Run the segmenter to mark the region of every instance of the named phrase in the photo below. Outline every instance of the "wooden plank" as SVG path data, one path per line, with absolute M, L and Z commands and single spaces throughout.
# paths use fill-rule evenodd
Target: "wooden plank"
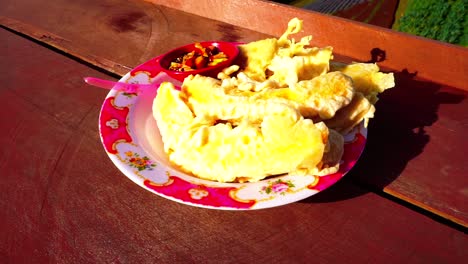
M 170 7 L 186 12 L 221 21 L 237 26 L 279 37 L 284 31 L 289 20 L 294 17 L 298 17 L 304 21 L 304 31 L 297 38 L 303 35 L 314 35 L 314 44 L 321 46 L 333 45 L 335 53 L 361 61 L 367 61 L 371 59 L 371 51 L 377 49 L 385 51 L 385 59 L 380 65 L 396 71 L 402 71 L 417 72 L 418 77 L 431 81 L 468 90 L 468 63 L 466 59 L 468 55 L 468 49 L 461 47 L 397 32 L 387 29 L 345 19 L 268 1 L 255 0 L 235 1 L 226 0 L 208 1 L 200 1 L 194 6 L 191 1 L 183 0 L 145 0 L 153 3 Z
M 468 206 L 466 202 L 468 197 L 468 165 L 465 154 L 468 147 L 468 92 L 411 78 L 409 74 L 396 76 L 401 86 L 385 93 L 377 104 L 377 110 L 375 118 L 370 123 L 368 140 L 365 151 L 353 172 L 353 178 L 375 190 L 381 190 L 460 224 L 468 227 Z
M 8 28 L 15 29 L 21 32 L 27 32 L 34 38 L 52 45 L 62 47 L 64 51 L 112 72 L 122 75 L 128 71 L 128 67 L 132 68 L 158 55 L 168 51 L 174 47 L 194 42 L 212 39 L 216 40 L 235 41 L 245 42 L 266 37 L 266 35 L 222 22 L 209 19 L 201 19 L 197 16 L 162 6 L 157 6 L 141 1 L 124 1 L 120 0 L 92 1 L 83 0 L 70 2 L 63 0 L 47 1 L 47 13 L 43 7 L 45 2 L 21 0 L 5 0 L 0 5 L 1 24 Z
M 17 20 L 2 16 L 0 16 L 0 23 L 4 28 L 29 37 L 41 43 L 47 44 L 47 45 L 83 61 L 117 75 L 122 76 L 132 69 L 132 67 L 123 65 L 102 57 L 91 54 L 91 53 L 70 41 L 45 30 Z
M 136 0 L 132 1 L 114 0 L 98 1 L 81 0 L 70 3 L 64 0 L 47 1 L 47 14 L 51 15 L 46 17 L 42 1 L 12 0 L 5 0 L 1 3 L 0 14 L 38 27 L 70 40 L 77 46 L 82 47 L 87 54 L 94 54 L 99 50 L 99 57 L 122 63 L 127 66 L 133 67 L 167 50 L 170 42 L 172 47 L 199 40 L 215 39 L 224 40 L 249 41 L 269 36 L 278 36 L 282 34 L 288 21 L 293 17 L 299 17 L 304 20 L 304 32 L 298 35 L 312 34 L 316 45 L 321 46 L 332 45 L 337 54 L 360 61 L 371 60 L 371 51 L 377 49 L 385 51 L 386 59 L 379 65 L 397 71 L 417 72 L 420 78 L 466 90 L 468 81 L 468 67 L 465 59 L 468 55 L 466 48 L 395 32 L 391 30 L 345 19 L 268 1 L 251 0 L 241 1 L 220 0 L 212 1 L 200 1 L 195 5 L 189 0 L 148 0 L 156 5 Z M 121 52 L 116 53 L 110 46 L 115 47 L 117 42 Z
M 399 1 L 395 0 L 381 0 L 377 1 L 355 0 L 345 0 L 347 1 L 339 0 L 329 1 L 274 1 L 301 7 L 305 9 L 316 11 L 321 13 L 325 13 L 344 18 L 362 22 L 386 28 L 392 28 L 395 18 L 395 13 L 397 9 Z
M 379 1 L 360 1 L 356 4 L 345 9 L 333 13 L 334 17 L 335 16 L 341 17 L 374 25 L 387 28 L 392 28 L 395 18 L 395 13 L 397 9 L 399 2 L 398 0 L 381 0 Z
M 195 5 L 191 10 L 184 1 L 169 1 L 173 7 L 229 22 L 241 27 L 160 6 L 138 1 L 130 2 L 115 0 L 104 2 L 84 2 L 68 5 L 62 0 L 54 0 L 47 11 L 53 14 L 61 13 L 46 20 L 42 15 L 31 11 L 40 7 L 39 3 L 25 3 L 21 1 L 4 1 L 5 8 L 0 11 L 21 21 L 13 23 L 11 18 L 0 20 L 25 33 L 85 60 L 113 72 L 113 65 L 126 65 L 130 67 L 184 42 L 220 38 L 225 40 L 246 41 L 265 37 L 274 30 L 283 30 L 286 18 L 295 15 L 303 15 L 319 43 L 325 43 L 323 37 L 332 44 L 340 46 L 339 40 L 332 38 L 325 30 L 331 30 L 329 26 L 317 29 L 316 24 L 333 24 L 335 33 L 345 29 L 364 34 L 371 42 L 376 41 L 385 47 L 396 41 L 409 45 L 399 45 L 400 60 L 391 66 L 404 69 L 395 72 L 398 87 L 385 93 L 377 106 L 377 117 L 371 122 L 369 144 L 364 156 L 355 172 L 355 179 L 377 191 L 381 190 L 460 224 L 468 227 L 468 205 L 464 202 L 467 196 L 466 185 L 467 166 L 462 153 L 467 146 L 466 103 L 466 64 L 466 49 L 420 39 L 338 19 L 274 4 L 255 1 L 237 2 L 209 1 L 213 8 L 219 8 L 221 3 L 227 4 L 224 18 L 213 11 L 204 11 Z M 358 56 L 368 48 L 364 45 L 353 45 L 353 50 L 335 50 Z M 439 76 L 449 76 L 454 73 L 462 75 L 448 81 L 453 85 L 463 83 L 454 89 L 445 85 Z M 422 52 L 435 51 L 425 57 L 419 53 L 403 57 L 416 44 Z M 234 18 L 231 12 L 241 12 L 241 7 L 250 9 L 253 22 L 242 14 Z M 436 68 L 439 73 L 430 77 L 433 81 L 421 78 L 421 72 L 428 74 Z M 63 19 L 65 15 L 81 14 L 81 21 Z M 115 7 L 112 12 L 97 18 L 110 3 Z M 90 27 L 97 19 L 100 26 L 94 31 L 84 34 Z M 278 21 L 261 28 L 259 18 L 265 21 Z M 428 71 L 427 60 L 439 63 Z M 420 64 L 422 68 L 403 68 L 416 62 Z M 144 13 L 141 19 L 131 18 L 132 13 Z M 272 14 L 262 14 L 261 8 L 270 8 Z M 339 39 L 344 40 L 350 33 L 340 35 Z M 391 168 L 384 171 L 378 171 L 382 166 Z M 134 29 L 117 31 L 117 27 Z M 244 28 L 256 29 L 264 33 L 255 32 Z M 207 6 L 206 2 L 199 2 L 200 7 Z M 24 21 L 28 21 L 35 26 L 24 25 Z M 121 42 L 108 40 L 119 37 Z M 364 49 L 358 52 L 354 50 L 358 46 Z M 114 61 L 114 63 L 99 63 L 99 61 Z M 277 19 L 269 20 L 274 13 Z M 53 36 L 40 39 L 42 35 Z M 426 134 L 417 133 L 418 128 Z M 253 8 L 254 3 L 260 8 Z
M 456 263 L 468 258 L 466 248 L 468 238 L 464 233 L 360 188 L 346 178 L 328 190 L 303 201 L 276 208 L 244 212 L 235 212 L 201 209 L 180 204 L 164 199 L 145 191 L 123 176 L 111 162 L 103 150 L 98 135 L 97 117 L 106 91 L 89 87 L 81 81 L 81 76 L 91 75 L 105 77 L 88 67 L 4 30 L 0 30 L 3 57 L 0 94 L 4 104 L 1 116 L 0 142 L 3 147 L 0 152 L 0 169 L 2 176 L 0 187 L 0 258 L 4 263 L 99 263 L 103 262 L 128 263 L 176 263 L 272 262 L 283 263 L 291 261 L 302 263 L 311 261 L 334 263 L 410 263 L 419 262 Z

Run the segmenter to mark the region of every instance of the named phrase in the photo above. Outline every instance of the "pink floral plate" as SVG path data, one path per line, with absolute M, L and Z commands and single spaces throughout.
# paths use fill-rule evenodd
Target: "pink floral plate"
M 270 178 L 254 183 L 221 183 L 204 180 L 185 174 L 172 166 L 163 150 L 163 146 L 157 125 L 152 115 L 152 104 L 159 84 L 164 81 L 170 81 L 175 84 L 181 85 L 178 81 L 159 71 L 154 65 L 154 59 L 137 67 L 123 77 L 120 82 L 147 84 L 154 84 L 154 89 L 146 89 L 139 93 L 127 93 L 116 90 L 111 90 L 103 103 L 99 119 L 100 136 L 105 150 L 112 161 L 121 172 L 144 189 L 171 200 L 189 205 L 215 209 L 234 210 L 260 209 L 284 205 L 304 199 L 317 193 L 329 187 L 338 181 L 354 166 L 364 149 L 367 135 L 367 130 L 361 125 L 345 137 L 344 155 L 340 169 L 337 173 L 324 176 L 317 176 L 311 175 L 301 176 L 287 175 Z

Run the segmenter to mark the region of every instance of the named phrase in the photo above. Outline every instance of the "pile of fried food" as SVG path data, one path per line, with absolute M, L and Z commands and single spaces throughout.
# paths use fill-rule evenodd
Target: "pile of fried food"
M 279 39 L 270 38 L 240 45 L 240 57 L 238 65 L 233 65 L 225 69 L 215 78 L 198 75 L 186 77 L 179 92 L 171 82 L 162 83 L 153 104 L 153 115 L 156 120 L 169 160 L 182 170 L 199 178 L 221 182 L 255 182 L 273 175 L 326 175 L 338 171 L 344 148 L 344 136 L 363 122 L 367 125 L 368 119 L 373 117 L 378 94 L 394 86 L 393 73 L 382 73 L 375 63 L 360 63 L 344 64 L 333 62 L 332 47 L 310 47 L 311 36 L 304 37 L 298 42 L 288 36 L 302 31 L 302 21 L 294 17 L 288 24 L 287 30 Z

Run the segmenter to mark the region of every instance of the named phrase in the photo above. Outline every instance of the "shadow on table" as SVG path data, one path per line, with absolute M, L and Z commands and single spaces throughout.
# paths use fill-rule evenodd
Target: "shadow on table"
M 457 104 L 463 101 L 466 96 L 441 91 L 442 86 L 437 84 L 416 79 L 417 73 L 412 73 L 405 70 L 394 73 L 396 87 L 386 91 L 379 96 L 380 100 L 376 104 L 376 115 L 370 122 L 368 129 L 368 138 L 364 152 L 356 165 L 340 182 L 326 190 L 303 201 L 304 202 L 329 202 L 348 199 L 362 195 L 370 191 L 380 191 L 398 177 L 404 170 L 408 162 L 422 153 L 427 143 L 431 140 L 430 135 L 426 134 L 425 128 L 430 126 L 437 121 L 439 104 Z M 343 190 L 343 186 L 349 186 L 350 182 L 356 183 L 362 187 L 351 190 Z

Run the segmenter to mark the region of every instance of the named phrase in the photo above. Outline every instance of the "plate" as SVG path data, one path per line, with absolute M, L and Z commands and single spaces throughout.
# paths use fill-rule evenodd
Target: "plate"
M 289 204 L 306 198 L 325 190 L 343 177 L 356 163 L 365 147 L 367 131 L 362 124 L 345 136 L 344 153 L 339 171 L 333 174 L 322 176 L 309 175 L 303 176 L 285 175 L 269 178 L 253 183 L 221 183 L 200 179 L 184 173 L 171 165 L 163 149 L 163 145 L 156 122 L 152 115 L 152 104 L 159 84 L 165 81 L 170 81 L 179 86 L 180 82 L 159 71 L 154 66 L 156 58 L 136 67 L 118 81 L 129 83 L 154 84 L 154 89 L 147 89 L 137 93 L 127 93 L 115 90 L 111 90 L 104 101 L 100 112 L 99 123 L 100 137 L 105 150 L 109 157 L 118 169 L 132 181 L 148 191 L 168 199 L 188 205 L 214 209 L 233 210 L 246 210 L 267 208 Z

